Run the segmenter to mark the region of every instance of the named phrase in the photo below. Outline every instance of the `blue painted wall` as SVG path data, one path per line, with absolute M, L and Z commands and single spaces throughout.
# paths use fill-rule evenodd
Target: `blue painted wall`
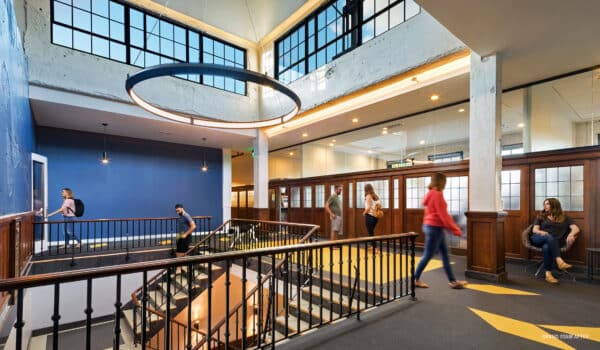
M 0 0 L 0 216 L 23 212 L 31 210 L 31 153 L 34 149 L 35 143 L 34 125 L 29 104 L 27 63 L 24 56 L 20 32 L 17 26 L 12 0 Z
M 75 197 L 83 200 L 85 204 L 85 219 L 108 218 L 160 217 L 175 216 L 174 205 L 181 202 L 191 215 L 212 215 L 211 225 L 215 227 L 222 222 L 222 153 L 221 149 L 215 149 L 136 139 L 107 135 L 107 148 L 110 162 L 107 166 L 100 163 L 103 146 L 103 134 L 87 133 L 55 128 L 39 127 L 37 131 L 37 153 L 48 157 L 48 187 L 49 209 L 53 211 L 61 205 L 60 189 L 67 186 L 74 191 Z M 200 170 L 205 155 L 209 171 L 204 173 Z

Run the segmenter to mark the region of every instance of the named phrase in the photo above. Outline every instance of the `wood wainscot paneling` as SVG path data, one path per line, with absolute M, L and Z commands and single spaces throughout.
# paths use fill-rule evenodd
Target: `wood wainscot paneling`
M 422 233 L 422 229 L 424 214 L 424 209 L 405 209 L 404 216 L 405 219 L 404 222 L 403 232 L 413 232 Z M 420 234 L 415 241 L 416 246 L 423 247 L 425 239 L 423 234 Z
M 472 278 L 481 279 L 494 282 L 507 282 L 507 276 L 505 265 L 504 220 L 507 212 L 485 212 L 467 211 L 467 230 L 468 234 L 467 249 L 467 268 L 465 275 Z

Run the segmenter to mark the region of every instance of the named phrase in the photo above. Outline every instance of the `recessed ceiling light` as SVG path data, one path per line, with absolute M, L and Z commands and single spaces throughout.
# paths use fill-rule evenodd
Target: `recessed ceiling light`
M 461 108 L 457 110 L 459 111 L 457 112 L 461 113 L 465 112 L 465 109 L 463 108 Z
M 516 125 L 520 128 L 524 128 L 525 124 L 523 123 L 519 123 Z
M 352 123 L 358 123 L 359 119 L 357 118 L 353 118 L 352 121 Z
M 329 146 L 332 147 L 335 145 L 332 143 L 330 143 Z
M 303 137 L 308 137 L 308 134 L 307 133 L 303 133 L 302 136 Z
M 440 96 L 436 94 L 434 94 L 430 96 L 430 100 L 432 101 L 436 101 L 439 100 Z
M 334 139 L 333 138 L 332 143 L 335 143 L 337 141 Z
M 425 144 L 425 140 L 420 140 L 420 142 L 418 142 L 422 145 Z
M 372 150 L 368 150 L 368 153 L 371 154 L 374 152 Z
M 388 134 L 388 132 L 387 128 L 385 128 L 382 130 L 382 134 L 384 135 Z
M 289 152 L 289 155 L 292 156 L 294 155 L 294 152 Z

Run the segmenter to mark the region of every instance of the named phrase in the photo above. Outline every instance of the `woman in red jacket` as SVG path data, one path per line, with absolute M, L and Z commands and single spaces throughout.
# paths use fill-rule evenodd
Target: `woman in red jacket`
M 426 195 L 423 202 L 425 208 L 423 224 L 423 231 L 425 234 L 425 248 L 422 256 L 415 273 L 415 287 L 428 288 L 429 286 L 420 280 L 421 274 L 434 254 L 439 250 L 443 262 L 443 266 L 449 281 L 449 287 L 456 289 L 463 288 L 467 281 L 456 280 L 451 267 L 448 254 L 448 249 L 445 237 L 444 229 L 450 230 L 454 235 L 461 236 L 462 232 L 450 216 L 447 210 L 447 205 L 442 193 L 446 184 L 446 177 L 441 173 L 435 173 L 432 177 L 431 182 L 428 186 L 429 190 Z

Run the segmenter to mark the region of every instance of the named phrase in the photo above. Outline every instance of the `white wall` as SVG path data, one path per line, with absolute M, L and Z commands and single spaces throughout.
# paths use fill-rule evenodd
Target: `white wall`
M 532 151 L 540 151 L 567 148 L 575 146 L 575 129 L 573 121 L 578 119 L 578 116 L 574 114 L 573 110 L 556 92 L 551 84 L 543 84 L 532 88 L 531 129 L 531 137 Z

